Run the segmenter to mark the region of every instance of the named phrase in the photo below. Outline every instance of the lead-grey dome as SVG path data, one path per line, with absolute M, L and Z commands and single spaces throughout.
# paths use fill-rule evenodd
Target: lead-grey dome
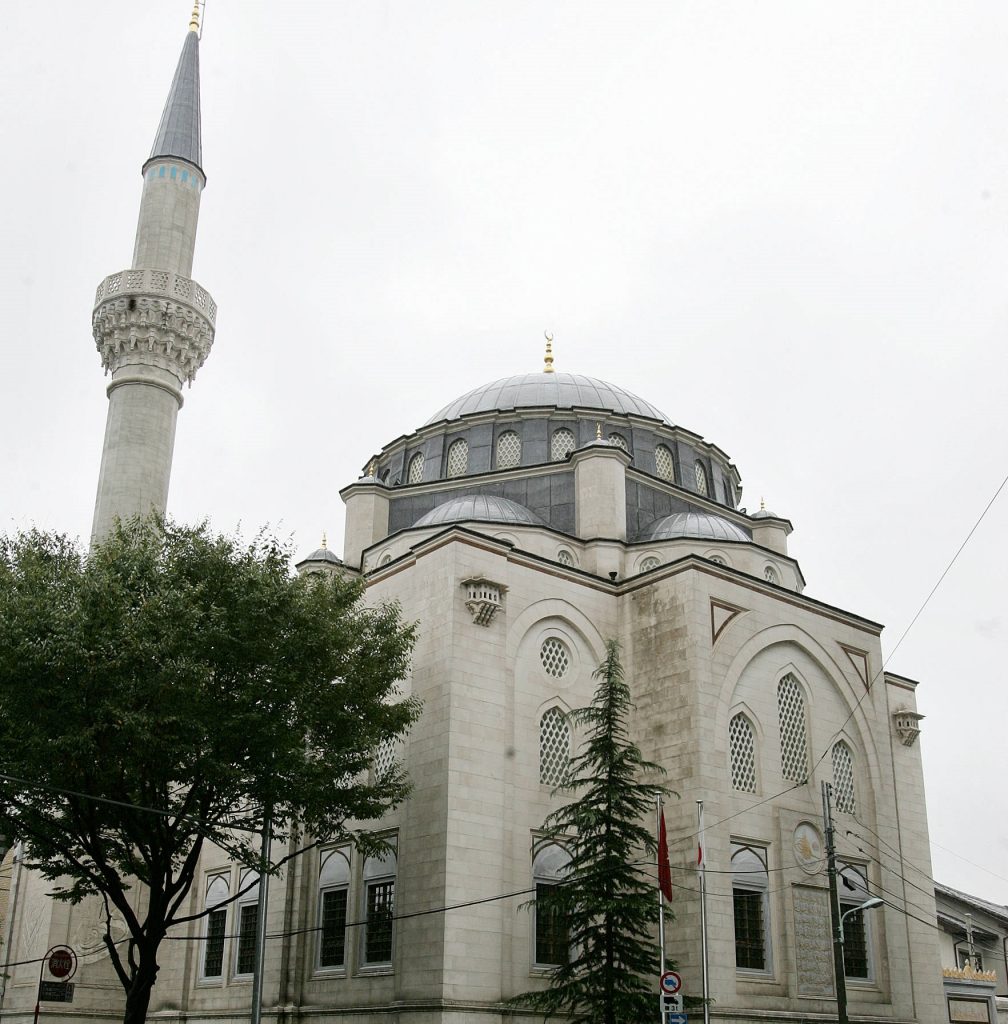
M 641 539 L 651 541 L 685 538 L 690 538 L 717 541 L 750 541 L 750 537 L 738 526 L 719 516 L 704 512 L 691 511 L 677 513 L 667 516 L 652 523 L 644 530 Z
M 526 507 L 505 498 L 490 496 L 469 494 L 452 498 L 428 512 L 414 523 L 415 528 L 455 522 L 471 521 L 505 523 L 515 525 L 530 525 L 541 526 L 545 525 L 542 519 Z
M 520 408 L 551 406 L 562 408 L 580 407 L 624 414 L 637 415 L 671 423 L 663 412 L 636 395 L 620 387 L 595 378 L 577 374 L 537 372 L 502 378 L 472 390 L 447 405 L 430 418 L 425 425 L 447 420 L 454 420 L 468 414 Z

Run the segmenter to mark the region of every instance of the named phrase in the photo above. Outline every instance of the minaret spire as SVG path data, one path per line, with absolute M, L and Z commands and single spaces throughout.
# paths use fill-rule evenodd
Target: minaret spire
M 98 287 L 92 321 L 94 337 L 106 371 L 113 377 L 108 387 L 109 405 L 91 541 L 101 540 L 113 527 L 116 519 L 166 510 L 177 415 L 183 403 L 181 385 L 191 383 L 213 344 L 217 306 L 207 291 L 191 278 L 200 203 L 206 180 L 202 167 L 200 105 L 198 7 L 196 3 L 151 152 L 141 171 L 144 179 L 132 266 L 106 278 Z

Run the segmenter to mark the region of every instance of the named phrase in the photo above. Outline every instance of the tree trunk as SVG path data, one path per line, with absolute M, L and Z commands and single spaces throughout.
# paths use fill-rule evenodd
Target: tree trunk
M 140 963 L 132 978 L 132 984 L 127 992 L 123 1024 L 145 1024 L 147 1016 L 152 989 L 155 983 L 159 967 L 156 961 L 154 951 L 146 954 L 141 953 Z

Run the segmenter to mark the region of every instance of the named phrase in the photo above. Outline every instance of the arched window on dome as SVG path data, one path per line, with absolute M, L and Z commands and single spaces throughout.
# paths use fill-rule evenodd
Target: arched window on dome
M 425 459 L 424 452 L 417 452 L 411 458 L 408 465 L 406 484 L 413 484 L 421 482 L 423 478 Z
M 659 444 L 655 450 L 655 457 L 656 475 L 660 478 L 670 482 L 675 482 L 673 455 L 671 450 L 663 444 Z
M 776 570 L 772 565 L 767 565 L 764 569 L 764 577 L 768 583 L 779 585 L 779 578 Z
M 500 470 L 513 468 L 519 466 L 521 461 L 521 439 L 515 431 L 505 431 L 498 436 L 496 447 L 496 468 Z
M 659 567 L 661 563 L 659 557 L 651 555 L 644 558 L 641 562 L 638 570 L 642 573 L 651 571 Z
M 564 910 L 557 905 L 553 897 L 569 872 L 570 856 L 564 848 L 554 843 L 547 843 L 536 851 L 533 860 L 532 871 L 535 900 L 533 911 L 533 941 L 532 962 L 537 967 L 555 967 L 568 963 L 570 955 L 569 925 Z
M 624 451 L 629 453 L 628 443 L 625 437 L 621 434 L 617 432 L 611 432 L 608 438 L 610 444 L 623 450 Z
M 808 775 L 808 747 L 805 700 L 801 688 L 794 676 L 787 674 L 778 683 L 778 705 L 781 740 L 782 772 L 784 778 L 797 783 L 805 783 Z
M 575 449 L 575 438 L 573 432 L 566 428 L 559 428 L 553 432 L 551 439 L 550 453 L 551 461 L 565 461 Z
M 576 561 L 574 555 L 569 549 L 561 548 L 557 554 L 557 561 L 561 564 L 568 566 L 576 566 Z
M 751 723 L 744 713 L 734 715 L 729 724 L 729 740 L 732 786 L 735 790 L 752 793 L 757 792 L 755 745 L 754 731 Z
M 570 729 L 565 716 L 559 708 L 554 707 L 546 710 L 541 717 L 539 731 L 540 773 L 540 782 L 545 785 L 556 786 L 563 783 L 567 775 L 570 752 Z
M 843 813 L 856 814 L 856 806 L 854 772 L 854 760 L 849 746 L 843 740 L 839 740 L 832 748 L 832 762 L 834 778 L 834 792 L 837 810 Z
M 460 438 L 451 443 L 448 449 L 446 464 L 446 476 L 453 477 L 465 475 L 468 468 L 468 443 L 466 439 Z
M 706 468 L 699 460 L 694 463 L 694 475 L 697 493 L 703 496 L 707 496 L 709 492 L 709 488 Z

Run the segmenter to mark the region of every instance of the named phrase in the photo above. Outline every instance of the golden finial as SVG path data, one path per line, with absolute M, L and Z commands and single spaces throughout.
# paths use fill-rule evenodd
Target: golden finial
M 602 432 L 601 423 L 597 421 L 596 426 L 596 440 L 602 440 Z
M 546 345 L 544 361 L 544 373 L 554 373 L 552 348 L 553 334 L 547 330 L 544 334 L 546 341 Z
M 321 548 L 326 551 L 327 548 L 327 536 L 325 531 L 323 530 L 321 540 Z
M 375 476 L 376 466 L 376 461 L 373 457 L 368 468 L 368 476 L 373 478 Z
M 195 0 L 189 24 L 189 30 L 195 32 L 199 32 L 199 0 Z
M 760 509 L 761 511 L 765 511 L 765 504 L 764 499 L 765 498 L 761 497 L 760 504 Z

